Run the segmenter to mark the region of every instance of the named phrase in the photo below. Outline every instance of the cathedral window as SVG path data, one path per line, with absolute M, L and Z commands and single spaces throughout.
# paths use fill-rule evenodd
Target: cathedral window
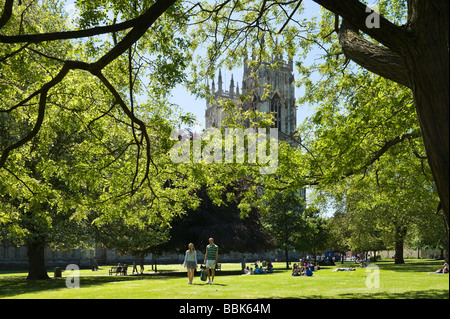
M 282 107 L 280 96 L 277 94 L 279 93 L 275 93 L 271 100 L 270 105 L 270 112 L 273 114 L 274 118 L 274 123 L 272 127 L 274 128 L 278 128 L 278 130 L 281 130 L 281 105 Z
M 256 95 L 253 95 L 253 97 L 250 103 L 250 111 L 254 111 L 253 112 L 257 110 L 257 107 L 258 99 Z

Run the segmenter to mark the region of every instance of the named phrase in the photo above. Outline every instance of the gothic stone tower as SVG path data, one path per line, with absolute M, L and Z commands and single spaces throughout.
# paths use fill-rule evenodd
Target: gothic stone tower
M 242 85 L 242 93 L 254 95 L 249 100 L 243 104 L 244 109 L 258 110 L 259 112 L 273 113 L 274 117 L 274 123 L 273 127 L 278 128 L 280 140 L 292 135 L 296 128 L 296 112 L 294 86 L 293 65 L 292 60 L 286 63 L 280 58 L 275 58 L 272 63 L 264 62 L 261 63 L 260 67 L 255 69 L 248 67 L 247 59 L 244 62 L 244 71 Z M 221 71 L 219 71 L 218 80 L 218 87 L 216 91 L 214 79 L 212 83 L 211 90 L 213 99 L 207 102 L 205 115 L 206 128 L 216 127 L 220 127 L 223 119 L 225 115 L 223 109 L 217 101 L 221 99 L 232 99 L 239 105 L 239 85 L 235 86 L 234 81 L 232 76 L 229 87 L 229 90 L 225 90 L 222 78 Z M 277 62 L 277 67 L 270 67 L 275 62 Z M 270 91 L 267 95 L 267 87 L 270 87 Z
M 292 60 L 286 63 L 279 57 L 271 61 L 273 63 L 263 62 L 259 68 L 253 69 L 249 67 L 246 59 L 244 62 L 244 71 L 242 85 L 242 93 L 254 95 L 249 101 L 244 102 L 243 108 L 274 114 L 274 128 L 278 128 L 278 139 L 287 141 L 294 147 L 299 147 L 292 137 L 297 127 L 296 114 L 293 68 L 293 64 Z M 235 86 L 233 77 L 231 78 L 229 90 L 225 90 L 221 72 L 219 70 L 218 81 L 218 87 L 216 91 L 214 79 L 211 88 L 212 99 L 207 102 L 205 116 L 206 128 L 220 127 L 225 114 L 223 109 L 217 101 L 224 99 L 233 100 L 237 105 L 241 104 L 239 101 L 239 84 Z M 306 189 L 302 188 L 297 192 L 303 199 L 306 203 Z M 268 85 L 271 89 L 268 95 L 266 91 Z M 275 61 L 278 67 L 272 67 Z

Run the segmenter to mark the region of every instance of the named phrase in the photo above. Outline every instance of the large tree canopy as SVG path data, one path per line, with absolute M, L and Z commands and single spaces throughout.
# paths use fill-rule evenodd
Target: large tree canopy
M 357 0 L 313 0 L 325 9 L 319 22 L 302 17 L 303 7 L 310 5 L 301 1 L 249 0 L 186 1 L 166 0 L 127 1 L 81 0 L 75 2 L 80 14 L 72 26 L 62 23 L 47 13 L 39 10 L 40 4 L 33 0 L 1 0 L 0 5 L 1 81 L 0 92 L 0 166 L 2 198 L 10 205 L 10 196 L 20 200 L 20 209 L 30 200 L 21 193 L 35 194 L 56 175 L 66 186 L 76 188 L 80 198 L 63 207 L 73 209 L 80 220 L 86 217 L 93 202 L 100 215 L 93 222 L 106 225 L 111 218 L 110 212 L 123 212 L 138 202 L 147 204 L 151 216 L 166 214 L 167 220 L 187 204 L 199 204 L 192 195 L 199 181 L 208 185 L 218 197 L 236 177 L 248 176 L 249 192 L 240 205 L 241 209 L 248 210 L 256 186 L 282 188 L 327 184 L 364 171 L 396 144 L 416 140 L 422 136 L 427 159 L 436 184 L 448 231 L 449 78 L 448 51 L 448 0 L 378 1 L 379 16 Z M 206 97 L 206 79 L 211 78 L 215 68 L 224 63 L 229 67 L 239 65 L 250 52 L 252 57 L 246 61 L 252 67 L 285 53 L 291 58 L 306 55 L 313 43 L 325 49 L 322 63 L 317 68 L 319 73 L 329 78 L 336 91 L 321 90 L 327 105 L 312 119 L 318 124 L 335 125 L 328 121 L 334 111 L 331 104 L 342 105 L 348 92 L 355 98 L 354 112 L 362 123 L 352 122 L 352 114 L 336 125 L 349 125 L 338 135 L 352 142 L 342 146 L 342 139 L 324 134 L 316 136 L 314 151 L 304 142 L 300 151 L 285 145 L 280 146 L 278 176 L 258 176 L 254 165 L 246 168 L 235 166 L 173 165 L 166 153 L 171 148 L 170 131 L 179 124 L 190 120 L 189 116 L 176 117 L 166 98 L 175 85 L 183 82 L 196 94 Z M 43 158 L 56 135 L 56 125 L 68 135 L 73 133 L 64 123 L 77 120 L 75 132 L 84 136 L 74 145 L 63 149 L 72 160 L 42 161 L 42 178 L 31 175 L 27 159 L 34 150 Z M 365 106 L 376 108 L 372 101 L 364 101 L 363 90 L 376 91 L 378 86 L 386 86 L 386 81 L 398 82 L 386 96 L 379 96 L 380 108 L 364 117 Z M 350 72 L 349 60 L 381 77 L 372 77 L 360 69 Z M 201 46 L 206 47 L 206 55 L 192 62 L 194 51 Z M 312 70 L 296 60 L 300 72 L 307 78 Z M 370 128 L 352 140 L 353 133 L 363 128 L 366 122 Z M 362 137 L 373 134 L 377 136 L 372 144 Z M 60 8 L 55 1 L 48 1 L 43 6 Z M 333 79 L 333 72 L 342 72 L 344 76 Z M 192 77 L 185 76 L 189 64 Z M 140 101 L 143 95 L 149 96 L 145 102 Z M 412 95 L 399 87 L 409 88 Z M 379 127 L 387 129 L 384 136 Z
M 198 204 L 191 191 L 198 186 L 190 181 L 189 175 L 174 166 L 167 153 L 174 142 L 170 138 L 170 132 L 179 124 L 180 118 L 175 115 L 176 109 L 167 102 L 168 91 L 182 76 L 183 63 L 177 63 L 177 69 L 173 66 L 178 56 L 169 54 L 170 58 L 151 61 L 143 54 L 156 54 L 157 50 L 179 51 L 185 45 L 183 40 L 166 35 L 165 46 L 152 46 L 152 39 L 145 39 L 146 46 L 128 46 L 114 58 L 102 63 L 100 78 L 77 68 L 72 69 L 70 64 L 81 62 L 91 66 L 89 62 L 107 54 L 127 36 L 118 32 L 100 45 L 94 40 L 83 41 L 33 40 L 24 44 L 3 44 L 0 68 L 0 94 L 2 106 L 0 110 L 0 144 L 3 154 L 0 175 L 0 212 L 1 236 L 18 245 L 27 244 L 29 260 L 29 279 L 47 278 L 44 260 L 44 245 L 50 245 L 59 249 L 92 244 L 93 230 L 104 235 L 108 230 L 124 236 L 122 228 L 157 229 L 162 223 L 166 228 L 172 217 L 182 213 L 186 207 Z M 6 1 L 2 15 L 2 34 L 47 34 L 68 29 L 64 12 L 54 1 L 18 3 L 9 11 L 11 1 Z M 143 84 L 141 69 L 155 73 L 151 87 Z M 174 176 L 184 177 L 172 181 L 173 187 L 167 187 L 167 181 Z M 147 94 L 145 99 L 137 97 L 143 89 Z
M 166 43 L 173 43 L 164 38 L 170 26 L 176 26 L 175 31 L 185 30 L 187 25 L 195 26 L 190 30 L 197 35 L 191 43 L 192 48 L 205 41 L 212 44 L 208 47 L 208 60 L 214 64 L 220 54 L 226 54 L 229 62 L 236 62 L 250 46 L 260 46 L 257 50 L 260 58 L 265 58 L 267 54 L 280 53 L 284 50 L 291 56 L 303 41 L 316 41 L 316 36 L 301 17 L 302 1 L 250 1 L 226 0 L 213 3 L 196 1 L 151 1 L 140 3 L 78 1 L 77 5 L 80 10 L 79 30 L 59 30 L 51 32 L 23 32 L 21 22 L 17 32 L 1 32 L 0 43 L 14 44 L 4 59 L 16 54 L 32 44 L 69 39 L 92 38 L 97 35 L 108 34 L 114 39 L 113 45 L 102 54 L 90 61 L 79 59 L 59 59 L 60 69 L 51 79 L 15 103 L 2 108 L 2 112 L 11 112 L 34 98 L 39 98 L 38 116 L 32 130 L 13 143 L 4 147 L 0 161 L 0 167 L 3 167 L 10 152 L 31 140 L 40 129 L 45 112 L 46 101 L 49 90 L 62 81 L 70 70 L 78 69 L 87 71 L 100 80 L 132 123 L 142 131 L 143 139 L 141 143 L 150 145 L 150 139 L 144 124 L 132 110 L 115 87 L 101 71 L 130 48 L 147 37 L 149 31 L 154 38 L 153 47 L 159 42 L 160 59 L 178 59 L 171 63 L 180 63 L 180 52 L 187 47 L 179 47 L 178 51 L 167 50 Z M 332 29 L 338 33 L 339 43 L 345 56 L 371 71 L 408 87 L 412 90 L 417 114 L 429 161 L 439 193 L 444 211 L 448 214 L 448 61 L 448 2 L 444 0 L 431 2 L 409 1 L 379 2 L 381 15 L 374 17 L 373 12 L 358 0 L 321 1 L 316 2 L 334 14 L 335 18 Z M 4 29 L 11 21 L 14 4 L 14 0 L 5 0 L 0 21 L 0 28 Z M 165 64 L 163 74 L 177 75 L 173 65 Z M 151 151 L 146 147 L 147 167 L 151 161 Z M 27 6 L 22 5 L 22 17 L 27 17 Z M 213 68 L 208 68 L 207 74 L 211 75 Z M 361 37 L 359 30 L 369 37 Z M 377 23 L 367 23 L 371 18 Z M 93 50 L 99 51 L 93 43 Z M 144 178 L 149 175 L 146 169 Z M 280 32 L 284 40 L 279 39 Z

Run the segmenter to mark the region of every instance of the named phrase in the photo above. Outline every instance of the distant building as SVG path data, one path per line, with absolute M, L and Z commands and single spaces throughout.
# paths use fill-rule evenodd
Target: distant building
M 294 83 L 293 64 L 292 60 L 284 61 L 279 56 L 274 58 L 271 62 L 263 62 L 256 68 L 252 68 L 248 66 L 248 60 L 244 59 L 243 77 L 241 89 L 232 76 L 227 90 L 225 89 L 226 85 L 223 81 L 221 70 L 219 70 L 217 82 L 217 87 L 213 79 L 210 91 L 212 98 L 206 101 L 205 121 L 206 129 L 222 127 L 221 126 L 226 114 L 219 100 L 230 100 L 243 109 L 268 113 L 272 113 L 274 117 L 274 123 L 272 127 L 278 129 L 278 136 L 279 140 L 288 142 L 294 147 L 299 147 L 300 137 L 293 137 L 297 126 L 297 109 L 295 103 L 295 90 Z M 306 201 L 306 188 L 299 189 L 299 195 Z M 241 103 L 240 94 L 252 96 L 250 98 Z M 269 92 L 266 91 L 270 88 Z
M 297 125 L 296 120 L 295 91 L 294 85 L 293 64 L 292 60 L 286 63 L 280 57 L 273 59 L 272 63 L 264 62 L 256 69 L 248 67 L 247 58 L 244 63 L 242 86 L 240 91 L 239 84 L 234 82 L 233 75 L 226 91 L 222 77 L 221 71 L 219 69 L 217 88 L 214 79 L 211 86 L 211 92 L 212 98 L 207 101 L 206 105 L 205 120 L 206 128 L 220 127 L 226 114 L 219 100 L 231 100 L 244 109 L 268 113 L 272 113 L 274 117 L 274 122 L 273 127 L 278 128 L 280 140 L 292 139 Z M 245 95 L 250 94 L 251 98 L 242 103 L 239 98 L 241 93 Z M 270 87 L 270 92 L 265 91 Z M 277 68 L 272 66 L 277 64 Z

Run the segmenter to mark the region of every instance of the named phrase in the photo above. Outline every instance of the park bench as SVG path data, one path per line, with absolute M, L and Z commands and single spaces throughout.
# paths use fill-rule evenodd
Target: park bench
M 116 274 L 117 274 L 118 268 L 117 266 L 113 266 L 109 271 L 109 275 L 111 275 L 115 273 Z
M 109 275 L 116 274 L 116 275 L 119 274 L 127 275 L 127 270 L 128 266 L 113 266 L 109 271 Z

